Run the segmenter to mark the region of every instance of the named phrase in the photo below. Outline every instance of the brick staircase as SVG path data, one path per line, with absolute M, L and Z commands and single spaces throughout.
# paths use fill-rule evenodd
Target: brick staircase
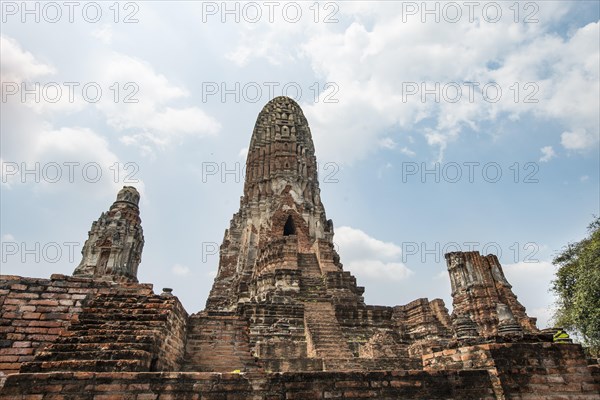
M 182 371 L 199 372 L 231 372 L 237 370 L 243 371 L 258 370 L 259 366 L 251 354 L 248 337 L 248 327 L 246 322 L 235 314 L 221 312 L 216 315 L 197 314 L 190 317 L 188 324 L 187 342 Z
M 322 274 L 320 267 L 319 267 L 317 258 L 315 254 L 309 253 L 298 253 L 298 266 L 301 271 L 303 276 L 321 276 Z
M 336 317 L 334 308 L 332 304 L 327 302 L 317 302 L 315 303 L 305 303 L 305 312 L 304 317 L 306 330 L 312 346 L 309 345 L 309 356 L 330 359 L 348 359 L 354 357 L 346 341 Z
M 312 302 L 323 301 L 327 296 L 325 281 L 321 273 L 316 256 L 313 254 L 306 254 L 298 253 L 298 265 L 301 272 L 300 281 L 300 300 L 307 302 Z
M 38 353 L 32 361 L 22 364 L 20 372 L 85 371 L 95 372 L 114 371 L 128 371 L 133 372 L 153 370 L 153 362 L 158 356 L 158 341 L 166 325 L 167 315 L 161 312 L 160 307 L 163 300 L 160 296 L 151 295 L 138 296 L 126 293 L 100 294 L 91 298 L 83 307 L 81 314 L 72 320 L 68 329 L 59 336 L 57 340 Z
M 327 297 L 327 293 L 323 278 L 314 276 L 300 276 L 300 287 L 299 300 L 306 302 L 313 302 L 324 301 Z

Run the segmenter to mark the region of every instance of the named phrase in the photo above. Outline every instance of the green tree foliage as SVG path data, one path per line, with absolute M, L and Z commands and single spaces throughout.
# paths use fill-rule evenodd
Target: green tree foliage
M 591 355 L 600 356 L 600 217 L 596 217 L 594 221 L 588 226 L 589 236 L 579 242 L 570 244 L 553 260 L 553 264 L 557 266 L 556 278 L 552 283 L 552 290 L 558 297 L 558 308 L 555 318 L 557 325 L 573 331 L 582 337 L 584 345 L 588 346 Z

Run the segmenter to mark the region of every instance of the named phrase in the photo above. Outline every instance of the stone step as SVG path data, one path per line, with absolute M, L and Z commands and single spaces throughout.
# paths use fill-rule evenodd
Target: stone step
M 53 352 L 51 351 L 42 351 L 36 354 L 35 361 L 39 362 L 50 361 L 70 361 L 93 360 L 149 360 L 153 357 L 150 352 L 142 350 L 126 349 L 124 345 L 123 348 L 119 350 L 100 350 L 100 349 L 84 351 L 72 351 L 74 352 L 64 351 Z
M 211 325 L 201 326 L 192 326 L 190 332 L 199 333 L 206 333 L 216 331 L 221 331 L 223 327 L 223 326 L 227 326 L 227 324 L 216 325 L 210 324 Z M 234 330 L 239 329 L 244 329 L 246 326 L 246 324 L 242 324 L 238 325 L 234 325 L 230 325 L 230 328 Z
M 322 341 L 317 337 L 318 338 L 313 338 L 313 343 L 317 343 L 319 348 L 323 349 L 330 348 L 337 348 L 340 346 L 340 342 L 338 339 L 338 342 L 326 342 Z
M 388 370 L 405 370 L 418 369 L 422 368 L 422 361 L 419 359 L 404 358 L 400 357 L 396 358 L 388 358 L 372 359 L 358 358 L 335 358 L 324 360 L 324 370 L 331 371 L 337 370 L 342 371 L 369 371 L 380 370 L 384 368 Z
M 322 276 L 321 271 L 315 254 L 298 253 L 298 266 L 301 271 L 303 276 L 307 275 L 310 276 Z
M 125 297 L 122 299 L 94 299 L 84 304 L 84 308 L 88 309 L 92 312 L 102 312 L 107 310 L 105 309 L 126 310 L 138 310 L 151 309 L 162 302 L 151 299 L 132 297 Z
M 72 332 L 81 332 L 101 329 L 106 331 L 123 330 L 132 332 L 136 332 L 139 330 L 149 330 L 158 331 L 164 328 L 165 324 L 154 321 L 148 321 L 147 323 L 134 321 L 112 321 L 114 322 L 100 323 L 89 323 L 83 324 L 73 322 L 69 328 Z
M 79 342 L 75 343 L 54 343 L 45 348 L 43 352 L 55 351 L 66 352 L 81 352 L 98 351 L 129 350 L 151 351 L 154 345 L 154 342 L 142 342 L 134 341 L 125 343 L 121 342 L 117 343 L 112 342 L 100 343 L 102 342 L 83 343 Z
M 55 342 L 36 354 L 32 361 L 23 365 L 21 372 L 82 371 L 106 372 L 113 371 L 149 371 L 153 360 L 157 355 L 159 345 L 158 340 L 166 329 L 168 316 L 163 309 L 169 303 L 157 296 L 137 296 L 124 293 L 114 296 L 99 295 L 86 300 L 82 311 L 60 335 Z
M 326 290 L 325 286 L 321 285 L 308 284 L 301 283 L 300 288 L 300 290 L 303 292 L 319 291 L 326 291 Z
M 207 357 L 199 359 L 197 358 L 184 358 L 183 369 L 189 371 L 209 371 L 216 366 L 221 365 L 226 366 L 229 371 L 237 369 L 246 371 L 253 370 L 257 370 L 256 365 L 254 365 L 254 360 L 247 360 L 243 363 L 240 363 L 240 357 L 236 356 L 224 356 L 222 355 L 218 357 Z M 215 370 L 215 372 L 223 372 L 219 371 Z
M 332 304 L 328 302 L 318 302 L 314 303 L 305 303 L 305 327 L 313 345 L 313 349 L 317 356 L 325 359 L 336 358 L 351 358 L 353 355 L 345 339 L 342 331 L 335 314 L 335 310 Z
M 316 332 L 320 334 L 323 333 L 339 333 L 339 327 L 336 327 L 334 323 L 326 325 L 325 326 L 321 323 L 312 323 L 315 321 L 308 320 L 311 324 L 311 328 Z
M 338 333 L 324 334 L 315 330 L 311 331 L 311 337 L 318 340 L 323 344 L 325 344 L 329 342 L 336 343 L 334 342 L 339 342 L 340 338 L 338 335 L 339 331 Z
M 196 354 L 200 353 L 199 356 L 192 356 L 193 350 L 189 348 L 187 359 L 192 360 L 199 360 L 200 363 L 204 363 L 212 359 L 225 359 L 223 358 L 233 359 L 240 363 L 240 361 L 245 362 L 250 360 L 254 360 L 250 356 L 249 350 L 227 351 L 224 350 L 207 353 L 208 352 L 203 352 L 204 348 L 201 348 Z
M 103 372 L 112 372 L 116 371 L 123 372 L 143 372 L 149 370 L 149 363 L 138 360 L 70 360 L 68 361 L 53 361 L 35 362 L 37 361 L 23 363 L 20 370 L 21 373 L 52 372 L 63 371 L 71 372 L 78 371 Z
M 223 340 L 219 337 L 218 340 L 205 338 L 199 339 L 195 339 L 188 337 L 188 343 L 191 345 L 201 346 L 215 348 L 222 347 L 227 348 L 231 348 L 232 345 L 235 346 L 237 342 L 244 339 L 240 338 L 235 340 Z
M 116 329 L 108 328 L 104 329 L 100 328 L 95 328 L 79 331 L 75 330 L 66 332 L 63 334 L 70 336 L 101 336 L 124 335 L 130 335 L 135 334 L 141 336 L 152 336 L 160 332 L 158 329 L 154 330 L 144 329 Z
M 303 283 L 309 283 L 325 285 L 325 282 L 323 277 L 321 276 L 301 276 L 300 278 L 300 282 Z
M 128 332 L 130 334 L 109 334 L 97 335 L 75 336 L 64 336 L 59 339 L 61 344 L 65 345 L 78 344 L 78 343 L 85 344 L 101 345 L 103 344 L 115 342 L 124 343 L 153 343 L 157 340 L 153 336 L 145 335 L 134 335 Z
M 162 320 L 167 319 L 168 315 L 160 313 L 160 310 L 156 309 L 127 310 L 126 310 L 120 309 L 109 312 L 105 312 L 108 310 L 104 309 L 100 312 L 94 312 L 86 310 L 84 314 L 80 314 L 80 318 L 94 320 L 98 319 L 101 320 L 121 320 L 124 318 L 131 318 L 133 317 L 141 319 L 154 320 Z

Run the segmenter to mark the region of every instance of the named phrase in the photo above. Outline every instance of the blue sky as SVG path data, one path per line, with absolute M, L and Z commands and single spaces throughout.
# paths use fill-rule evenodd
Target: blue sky
M 550 260 L 564 245 L 582 238 L 593 215 L 599 215 L 599 2 L 483 2 L 471 10 L 463 3 L 427 3 L 428 14 L 420 2 L 363 2 L 229 2 L 225 11 L 221 2 L 146 2 L 78 3 L 71 16 L 62 2 L 55 8 L 31 1 L 28 14 L 19 2 L 2 2 L 1 234 L 3 246 L 1 274 L 47 277 L 54 273 L 72 274 L 92 222 L 112 204 L 120 187 L 131 183 L 142 192 L 141 213 L 146 242 L 139 272 L 140 281 L 173 288 L 190 313 L 202 310 L 218 265 L 217 248 L 242 195 L 245 154 L 257 114 L 272 95 L 287 94 L 298 99 L 309 121 L 316 147 L 322 200 L 335 226 L 335 241 L 345 267 L 356 275 L 369 304 L 401 305 L 420 297 L 442 298 L 451 309 L 450 290 L 442 252 L 458 248 L 497 253 L 518 297 L 543 328 L 550 317 L 553 300 L 548 290 L 554 271 Z

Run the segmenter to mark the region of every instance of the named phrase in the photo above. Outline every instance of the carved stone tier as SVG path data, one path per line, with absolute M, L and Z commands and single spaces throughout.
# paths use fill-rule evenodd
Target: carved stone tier
M 98 278 L 117 281 L 122 280 L 137 281 L 137 272 L 141 259 L 144 239 L 139 210 L 140 195 L 134 187 L 126 186 L 119 192 L 115 201 L 108 212 L 102 213 L 99 219 L 93 223 L 87 239 L 82 250 L 82 259 L 79 265 L 72 275 L 78 276 Z

